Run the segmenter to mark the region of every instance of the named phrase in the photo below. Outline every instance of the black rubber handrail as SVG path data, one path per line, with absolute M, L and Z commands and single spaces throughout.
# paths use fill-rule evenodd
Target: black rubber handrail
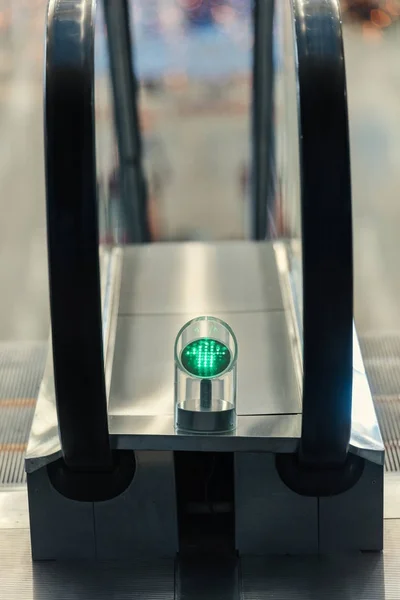
M 91 0 L 49 0 L 47 26 L 45 90 L 45 150 L 48 256 L 49 270 L 51 322 L 56 402 L 62 451 L 66 464 L 70 469 L 92 471 L 109 469 L 111 465 L 103 353 L 99 255 L 94 117 L 94 30 L 95 2 Z
M 281 183 L 294 174 L 275 171 L 282 156 L 275 156 L 275 145 L 281 132 L 269 126 L 268 114 L 274 123 L 274 89 L 267 91 L 274 60 L 282 61 L 285 69 L 288 57 L 271 52 L 267 32 L 272 30 L 280 37 L 273 43 L 284 53 L 282 42 L 287 34 L 293 36 L 299 129 L 292 131 L 292 144 L 299 144 L 303 291 L 303 320 L 302 324 L 303 358 L 303 397 L 302 430 L 299 455 L 302 465 L 325 467 L 340 466 L 346 461 L 351 431 L 352 387 L 353 301 L 352 214 L 348 115 L 345 68 L 339 0 L 255 0 L 255 17 L 262 19 L 262 23 L 255 23 L 255 53 L 253 90 L 253 219 L 261 221 L 253 226 L 252 239 L 275 236 L 277 231 L 283 234 L 281 221 Z M 278 19 L 261 38 L 259 33 L 267 28 L 267 14 L 276 16 L 283 11 L 292 27 L 292 32 L 277 30 L 287 26 Z M 260 52 L 264 52 L 264 63 L 259 56 Z M 289 197 L 284 202 L 296 201 Z
M 303 408 L 300 459 L 305 465 L 338 466 L 346 461 L 351 431 L 352 387 L 353 293 L 352 214 L 348 114 L 344 55 L 339 0 L 289 0 L 293 7 L 294 31 L 296 40 L 300 137 L 302 232 L 303 290 Z

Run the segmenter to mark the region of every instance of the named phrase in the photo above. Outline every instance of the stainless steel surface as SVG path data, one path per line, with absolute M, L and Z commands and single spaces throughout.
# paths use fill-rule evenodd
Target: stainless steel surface
M 125 560 L 129 558 L 142 558 L 147 556 L 174 557 L 178 551 L 178 524 L 174 461 L 173 452 L 136 452 L 136 471 L 133 481 L 127 490 L 118 497 L 108 501 L 93 504 L 93 517 L 96 545 L 96 558 L 100 560 L 109 559 Z M 57 547 L 57 540 L 53 546 Z
M 208 435 L 192 434 L 176 432 L 174 425 L 174 416 L 169 416 L 119 416 L 110 418 L 110 426 L 112 446 L 121 449 L 173 450 L 212 451 L 222 451 L 231 452 L 235 451 L 272 452 L 292 452 L 296 450 L 301 431 L 301 415 L 243 416 L 237 417 L 237 427 L 235 431 L 218 435 Z M 37 459 L 28 467 L 35 468 Z
M 186 315 L 170 315 L 119 317 L 108 414 L 112 416 L 123 415 L 168 415 L 174 412 L 174 344 L 176 335 L 187 319 Z M 288 337 L 285 314 L 281 311 L 265 312 L 219 312 L 213 311 L 213 315 L 227 322 L 232 328 L 237 338 L 239 354 L 237 365 L 237 415 L 247 415 L 298 414 L 301 410 L 301 404 Z M 197 316 L 193 311 L 188 317 Z
M 290 554 L 307 554 L 318 553 L 319 547 L 319 529 L 318 498 L 307 497 L 294 494 L 283 482 L 276 471 L 274 455 L 263 453 L 256 454 L 247 452 L 235 454 L 235 515 L 236 547 L 241 555 Z
M 54 489 L 45 466 L 27 475 L 32 555 L 35 560 L 57 560 L 102 559 L 123 560 L 135 557 L 174 557 L 178 549 L 177 503 L 175 496 L 175 480 L 173 456 L 171 452 L 137 452 L 135 476 L 126 490 L 115 498 L 97 503 L 91 502 L 78 502 L 67 498 Z
M 29 515 L 32 555 L 38 560 L 68 559 L 72 557 L 76 560 L 92 559 L 96 557 L 95 525 L 93 515 L 93 503 L 87 502 L 79 502 L 68 499 L 56 491 L 50 482 L 45 466 L 27 474 L 27 480 L 29 507 Z
M 100 248 L 101 282 L 101 287 L 103 306 L 103 339 L 107 400 L 109 399 L 113 360 L 115 348 L 115 344 L 121 285 L 122 263 L 122 252 L 120 248 L 115 247 L 111 249 Z
M 196 448 L 200 442 L 198 434 L 193 440 L 186 434 L 177 434 L 174 429 L 173 407 L 174 340 L 181 326 L 191 317 L 199 316 L 195 308 L 222 318 L 231 325 L 238 339 L 239 349 L 238 371 L 237 428 L 234 433 L 201 438 L 202 448 L 281 452 L 293 451 L 300 436 L 300 402 L 298 381 L 292 351 L 293 338 L 289 338 L 286 313 L 267 297 L 281 298 L 276 270 L 273 245 L 236 243 L 211 245 L 201 244 L 163 245 L 164 253 L 160 254 L 161 245 L 126 248 L 127 260 L 122 269 L 122 288 L 138 291 L 142 308 L 137 315 L 119 315 L 117 328 L 109 405 L 109 421 L 112 447 L 148 450 L 164 450 Z M 351 440 L 351 450 L 379 464 L 384 461 L 383 445 L 361 355 L 355 333 L 354 350 L 353 418 Z M 30 472 L 60 455 L 51 363 L 49 361 L 41 387 L 27 452 L 26 467 Z M 178 297 L 180 288 L 174 288 L 178 281 L 184 282 L 184 266 L 189 278 L 193 263 L 185 263 L 182 257 L 190 256 L 194 247 L 200 261 L 203 249 L 211 272 L 217 272 L 212 268 L 213 260 L 219 266 L 225 284 L 219 288 L 220 278 L 211 279 L 208 287 L 203 288 L 201 303 L 185 290 L 186 313 L 180 314 L 162 314 L 162 297 Z M 248 281 L 256 286 L 257 304 L 253 304 L 253 296 L 237 284 L 235 264 L 242 264 Z M 169 273 L 169 278 L 153 278 L 150 271 L 140 269 L 155 265 L 163 255 L 163 273 Z M 273 265 L 271 280 L 264 288 L 262 282 L 269 279 L 269 272 L 264 271 L 265 265 Z M 142 314 L 143 307 L 153 302 L 154 313 Z M 231 312 L 217 311 L 216 297 L 220 305 L 225 303 Z M 146 255 L 146 260 L 134 262 L 133 258 Z M 114 277 L 112 285 L 119 286 L 119 277 Z M 120 255 L 116 253 L 115 260 L 119 266 Z M 218 287 L 214 295 L 211 281 Z M 120 307 L 125 306 L 122 291 Z M 246 312 L 246 297 L 251 308 Z M 227 251 L 231 245 L 233 249 L 232 255 Z M 210 306 L 206 305 L 210 292 Z M 241 247 L 245 258 L 240 258 Z M 265 310 L 262 306 L 276 307 Z
M 293 445 L 293 425 L 298 432 L 298 420 L 293 418 L 300 413 L 300 398 L 282 304 L 273 248 L 271 244 L 242 243 L 216 244 L 169 244 L 125 249 L 120 310 L 109 406 L 111 436 L 118 438 L 117 447 L 160 447 L 167 449 L 198 447 L 200 436 L 203 448 L 258 448 L 288 451 Z M 207 436 L 198 433 L 193 441 L 187 433 L 174 431 L 174 345 L 176 336 L 186 321 L 200 314 L 213 315 L 228 323 L 237 337 L 239 351 L 237 401 L 237 430 L 231 434 Z M 129 290 L 133 302 L 127 307 L 125 302 Z M 280 415 L 279 419 L 259 418 L 265 415 Z M 127 435 L 131 424 L 133 437 L 129 440 Z M 256 419 L 246 419 L 256 414 L 258 423 L 254 428 Z M 169 305 L 168 299 L 176 301 L 177 306 Z M 281 437 L 284 432 L 290 435 L 288 440 Z M 242 281 L 239 273 L 245 275 L 246 281 Z M 176 314 L 179 307 L 184 312 Z
M 109 406 L 111 435 L 116 431 L 114 417 L 143 416 L 141 432 L 168 436 L 166 448 L 178 438 L 171 439 L 171 420 L 164 418 L 173 414 L 173 347 L 175 338 L 181 326 L 190 318 L 199 315 L 196 310 L 219 317 L 228 323 L 236 333 L 239 349 L 237 410 L 239 431 L 242 415 L 298 414 L 301 410 L 293 345 L 295 341 L 289 334 L 290 315 L 284 312 L 273 245 L 268 243 L 256 244 L 239 242 L 226 244 L 193 244 L 170 245 L 156 246 L 125 249 L 121 303 Z M 354 330 L 354 372 L 351 446 L 354 451 L 379 462 L 383 460 L 383 445 L 356 335 Z M 183 315 L 169 314 L 168 305 L 163 309 L 163 298 L 178 298 L 184 294 Z M 132 298 L 140 297 L 139 305 L 132 303 L 129 310 L 134 314 L 126 316 L 127 305 L 125 299 L 129 290 Z M 239 266 L 248 279 L 245 287 L 237 286 Z M 192 270 L 197 263 L 206 264 L 210 279 L 204 279 L 200 268 Z M 132 418 L 123 425 L 125 436 L 130 422 L 136 435 L 138 419 Z M 185 287 L 191 280 L 192 272 L 199 275 L 194 288 Z M 158 304 L 142 315 L 145 306 L 152 306 L 155 298 Z M 254 298 L 250 284 L 254 286 L 257 304 L 253 304 Z M 279 297 L 279 307 L 274 300 Z M 220 312 L 216 306 L 224 307 Z
M 384 466 L 365 461 L 364 471 L 358 482 L 348 491 L 335 496 L 318 498 L 318 535 L 319 549 L 321 553 L 342 553 L 358 551 L 377 551 L 383 549 L 383 523 L 384 511 L 383 507 L 384 479 Z
M 120 309 L 120 315 L 142 315 L 193 314 L 200 315 L 208 311 L 212 314 L 217 312 L 262 311 L 282 310 L 283 306 L 274 256 L 269 249 L 270 244 L 238 241 L 207 244 L 199 243 L 172 243 L 128 248 L 124 255 Z
M 383 546 L 383 486 L 384 466 L 366 461 L 361 478 L 349 491 L 330 497 L 307 497 L 292 492 L 283 482 L 276 471 L 274 455 L 248 452 L 235 454 L 235 492 L 236 544 L 241 555 L 288 554 L 292 555 L 320 553 L 324 554 L 345 552 L 381 550 Z

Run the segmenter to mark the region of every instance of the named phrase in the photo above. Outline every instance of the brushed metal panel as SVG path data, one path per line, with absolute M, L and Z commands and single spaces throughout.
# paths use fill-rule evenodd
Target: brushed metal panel
M 109 404 L 109 415 L 152 415 L 157 416 L 174 414 L 174 357 L 173 353 L 175 338 L 180 328 L 192 315 L 152 315 L 148 316 L 119 317 Z M 215 316 L 227 321 L 237 335 L 239 355 L 238 370 L 237 413 L 241 415 L 296 414 L 300 412 L 300 395 L 292 358 L 284 312 L 232 313 L 216 312 Z
M 49 480 L 46 466 L 31 473 L 28 473 L 27 477 L 32 554 L 35 560 L 67 560 L 94 559 L 96 555 L 96 548 L 93 506 L 92 502 L 79 502 L 67 499 L 55 490 Z
M 235 453 L 235 508 L 236 530 L 236 547 L 240 556 L 274 554 L 314 554 L 318 552 L 318 499 L 301 496 L 294 493 L 282 482 L 275 468 L 275 455 L 268 453 L 246 453 Z
M 178 548 L 178 533 L 177 506 L 175 491 L 175 480 L 173 452 L 136 452 L 136 471 L 133 481 L 127 490 L 114 499 L 93 504 L 96 542 L 96 558 L 125 560 L 131 557 L 140 558 L 151 556 L 175 558 Z
M 364 471 L 358 483 L 345 493 L 330 497 L 319 498 L 319 547 L 321 553 L 339 553 L 355 551 L 380 551 L 383 547 L 383 524 L 384 502 L 383 498 L 384 488 L 384 466 L 365 461 Z
M 268 241 L 260 243 L 239 241 L 235 242 L 205 243 L 161 243 L 142 246 L 131 246 L 124 249 L 124 254 L 120 303 L 120 314 L 176 314 L 250 311 L 283 310 L 283 305 L 273 247 Z
M 110 418 L 110 430 L 112 447 L 119 449 L 193 451 L 217 451 L 230 452 L 235 451 L 266 452 L 295 452 L 297 448 L 301 430 L 301 415 L 238 416 L 236 430 L 225 434 L 206 435 L 196 434 L 177 433 L 174 426 L 174 416 L 115 416 Z

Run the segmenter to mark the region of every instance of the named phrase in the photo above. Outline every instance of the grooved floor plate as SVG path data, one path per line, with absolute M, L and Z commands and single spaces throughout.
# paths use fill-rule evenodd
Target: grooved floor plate
M 400 520 L 387 520 L 385 524 L 385 550 L 383 554 L 373 553 L 333 557 L 293 557 L 262 559 L 245 559 L 241 560 L 242 592 L 241 600 L 400 600 Z
M 400 600 L 400 520 L 386 520 L 385 525 L 385 552 L 381 554 L 361 554 L 336 557 L 304 557 L 248 558 L 241 561 L 221 564 L 216 557 L 214 569 L 201 572 L 201 564 L 186 569 L 175 568 L 172 560 L 152 562 L 132 562 L 128 563 L 106 562 L 97 563 L 83 562 L 79 564 L 50 562 L 32 564 L 30 554 L 29 530 L 25 529 L 0 530 L 0 599 L 6 600 L 229 600 Z
M 376 396 L 374 402 L 379 423 L 384 441 L 386 453 L 385 458 L 385 467 L 387 471 L 400 471 L 400 396 Z
M 106 562 L 92 563 L 88 562 L 72 563 L 45 562 L 32 564 L 30 552 L 29 530 L 0 530 L 0 600 L 174 600 L 174 560 L 165 560 L 154 562 Z
M 47 343 L 2 343 L 0 347 L 0 487 L 25 483 L 24 457 L 36 403 L 38 393 L 44 369 L 47 351 Z
M 211 599 L 210 592 L 210 582 L 212 582 L 212 596 L 220 600 L 233 600 L 239 597 L 238 576 L 238 562 L 235 558 L 230 559 L 218 557 L 206 557 L 201 560 L 192 559 L 180 561 L 177 566 L 177 571 L 175 597 L 180 600 L 202 600 Z
M 400 331 L 398 334 L 394 333 L 388 334 L 367 334 L 360 337 L 360 345 L 368 376 L 372 394 L 375 396 L 391 396 L 400 394 Z

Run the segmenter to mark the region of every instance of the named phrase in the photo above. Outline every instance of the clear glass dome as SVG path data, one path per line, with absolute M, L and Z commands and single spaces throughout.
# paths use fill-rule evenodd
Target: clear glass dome
M 225 432 L 236 428 L 236 382 L 237 342 L 234 333 L 226 323 L 214 317 L 203 316 L 194 319 L 185 324 L 178 334 L 175 345 L 175 422 L 177 430 L 190 432 L 207 433 Z

